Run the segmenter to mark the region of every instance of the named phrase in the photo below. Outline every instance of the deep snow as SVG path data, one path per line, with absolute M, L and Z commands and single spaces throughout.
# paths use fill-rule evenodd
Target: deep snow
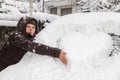
M 0 11 L 3 13 L 0 13 L 0 26 L 12 26 L 12 27 L 17 25 L 18 20 L 22 17 L 25 16 L 30 16 L 29 7 L 29 2 L 23 2 L 11 0 L 4 0 L 4 3 L 2 3 L 2 8 L 0 8 Z M 33 7 L 32 10 L 33 8 L 32 17 L 37 18 L 35 19 L 42 21 L 40 22 L 45 22 L 47 19 L 50 23 L 51 22 L 60 17 L 60 16 L 55 15 L 51 14 L 43 13 L 38 11 L 37 9 L 38 9 L 35 3 L 33 3 Z
M 60 60 L 56 58 L 54 58 L 47 56 L 43 56 L 28 52 L 18 64 L 10 66 L 1 72 L 0 73 L 0 80 L 118 80 L 120 79 L 119 74 L 120 76 L 120 56 L 118 51 L 118 55 L 110 56 L 109 55 L 113 49 L 113 41 L 111 37 L 108 33 L 113 33 L 119 35 L 120 35 L 120 17 L 119 13 L 79 13 L 77 14 L 73 14 L 64 16 L 54 21 L 45 28 L 36 36 L 35 41 L 36 42 L 45 44 L 50 46 L 57 47 L 61 49 L 67 53 L 66 56 L 68 61 L 67 65 L 62 64 Z
M 16 26 L 18 21 L 19 21 L 20 18 L 26 16 L 31 16 L 28 14 L 20 14 L 22 15 L 15 14 L 17 15 L 11 14 L 0 14 L 0 26 Z M 48 20 L 50 22 L 54 21 L 56 19 L 61 17 L 59 16 L 50 14 L 38 12 L 36 13 L 34 12 L 32 16 L 34 18 L 41 21 L 42 22 L 46 22 Z

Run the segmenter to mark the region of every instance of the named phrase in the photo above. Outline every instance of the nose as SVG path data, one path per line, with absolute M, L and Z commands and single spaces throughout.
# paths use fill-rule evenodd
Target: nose
M 32 27 L 29 28 L 31 32 L 33 29 Z

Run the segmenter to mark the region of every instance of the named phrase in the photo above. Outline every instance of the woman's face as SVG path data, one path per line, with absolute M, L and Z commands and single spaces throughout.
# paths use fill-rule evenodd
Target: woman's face
M 27 24 L 26 28 L 26 32 L 32 35 L 33 36 L 35 32 L 35 26 L 32 24 Z

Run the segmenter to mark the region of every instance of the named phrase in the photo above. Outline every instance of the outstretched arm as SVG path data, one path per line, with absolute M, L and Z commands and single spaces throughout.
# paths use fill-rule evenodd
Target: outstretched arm
M 52 56 L 53 57 L 57 57 L 58 58 L 61 51 L 60 49 L 51 47 L 43 44 L 36 43 L 26 39 L 25 37 L 20 34 L 16 33 L 12 36 L 11 35 L 12 39 L 11 37 L 11 43 L 17 47 L 19 47 L 19 48 L 24 50 L 27 51 L 34 52 L 38 54 Z
M 14 37 L 10 39 L 12 39 L 11 43 L 12 41 L 12 44 L 16 45 L 15 46 L 20 48 L 26 51 L 34 52 L 41 55 L 46 55 L 58 58 L 65 64 L 67 64 L 67 60 L 65 56 L 66 54 L 66 53 L 57 48 L 51 47 L 46 45 L 33 42 L 28 40 L 23 36 L 20 34 L 16 33 L 12 36 Z

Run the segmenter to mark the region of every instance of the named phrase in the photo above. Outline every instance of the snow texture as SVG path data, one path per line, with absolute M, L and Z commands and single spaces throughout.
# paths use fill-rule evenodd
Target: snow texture
M 10 26 L 15 27 L 16 26 L 19 19 L 24 16 L 30 16 L 29 9 L 30 11 L 29 7 L 29 3 L 27 2 L 23 2 L 11 0 L 5 0 L 3 4 L 2 2 L 2 8 L 0 8 L 0 26 Z M 33 9 L 32 7 L 33 11 L 32 16 L 33 17 L 36 19 L 42 21 L 40 22 L 45 22 L 47 20 L 50 22 L 54 21 L 55 19 L 59 18 L 59 16 L 51 14 L 44 13 L 40 12 L 37 11 L 38 8 L 35 7 L 37 7 L 35 3 L 33 3 Z
M 120 56 L 118 51 L 118 55 L 110 56 L 109 55 L 113 49 L 113 45 L 114 43 L 112 37 L 107 33 L 113 33 L 116 35 L 120 35 L 120 17 L 119 13 L 79 13 L 77 14 L 73 14 L 64 16 L 56 20 L 51 23 L 38 34 L 35 39 L 35 42 L 42 43 L 50 46 L 57 47 L 61 49 L 67 53 L 66 56 L 68 61 L 68 65 L 64 65 L 59 59 L 50 57 L 51 56 L 45 56 L 39 55 L 29 52 L 26 54 L 18 64 L 12 65 L 7 68 L 1 72 L 0 73 L 0 80 L 120 80 Z

